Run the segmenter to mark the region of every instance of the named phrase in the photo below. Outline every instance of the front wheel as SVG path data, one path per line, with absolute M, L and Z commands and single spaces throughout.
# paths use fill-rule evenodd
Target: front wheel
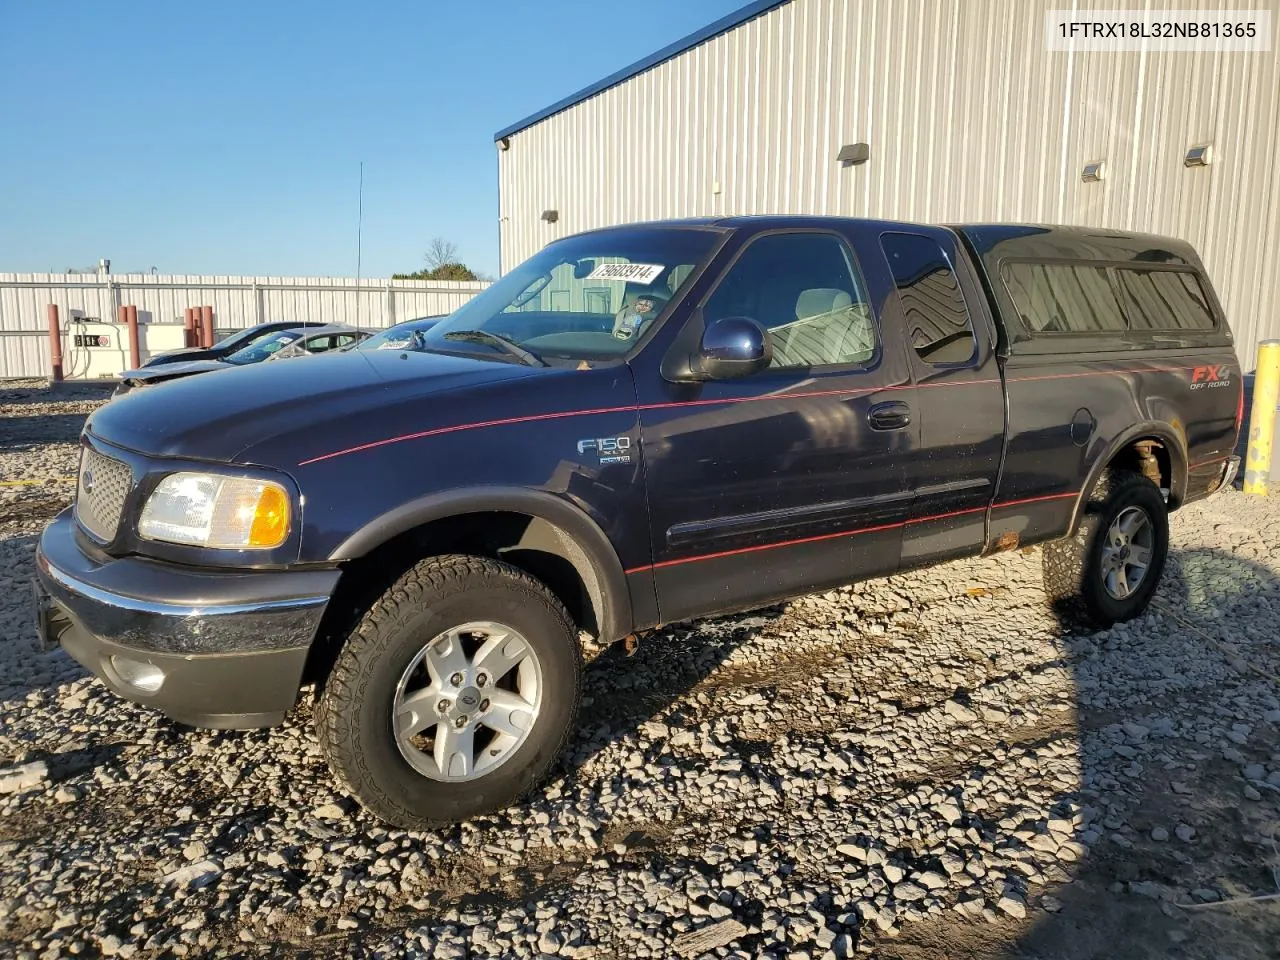
M 1043 552 L 1043 575 L 1046 592 L 1059 609 L 1100 628 L 1140 616 L 1148 607 L 1163 571 L 1169 543 L 1167 507 L 1157 486 L 1146 477 L 1129 471 L 1111 471 L 1105 476 L 1093 496 L 1075 536 L 1045 545 Z
M 562 751 L 573 726 L 580 698 L 582 663 L 576 630 L 562 604 L 545 586 L 507 563 L 472 556 L 445 556 L 422 561 L 409 570 L 370 608 L 345 644 L 325 684 L 316 708 L 316 731 L 333 773 L 364 807 L 386 821 L 408 829 L 428 828 L 499 810 L 522 797 L 544 777 Z

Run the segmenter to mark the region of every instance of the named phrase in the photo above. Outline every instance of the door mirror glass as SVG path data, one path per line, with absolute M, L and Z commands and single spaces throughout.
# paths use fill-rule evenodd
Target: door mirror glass
M 704 331 L 699 352 L 693 365 L 696 373 L 710 379 L 730 379 L 748 375 L 768 367 L 772 360 L 772 346 L 766 331 L 759 323 L 748 317 L 735 316 L 722 318 L 711 322 Z

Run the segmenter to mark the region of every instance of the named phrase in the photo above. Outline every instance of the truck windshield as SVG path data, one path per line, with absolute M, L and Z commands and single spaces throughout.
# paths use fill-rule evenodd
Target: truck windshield
M 513 353 L 477 332 L 501 337 L 538 358 L 605 359 L 626 353 L 674 297 L 678 295 L 698 266 L 711 254 L 721 236 L 717 231 L 697 228 L 623 228 L 592 233 L 553 243 L 426 332 L 422 339 L 426 349 L 441 352 L 466 352 L 518 363 Z

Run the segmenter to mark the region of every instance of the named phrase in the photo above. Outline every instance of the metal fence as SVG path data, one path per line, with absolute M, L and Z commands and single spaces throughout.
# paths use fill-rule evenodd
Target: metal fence
M 381 328 L 407 319 L 451 312 L 489 285 L 485 282 L 263 277 L 189 275 L 101 275 L 0 273 L 0 379 L 49 375 L 49 349 L 47 339 L 47 304 L 57 304 L 64 322 L 78 318 L 115 321 L 120 305 L 136 305 L 140 323 L 182 323 L 186 308 L 212 305 L 216 330 L 225 331 L 239 329 L 270 320 L 299 320 L 341 323 L 367 328 Z

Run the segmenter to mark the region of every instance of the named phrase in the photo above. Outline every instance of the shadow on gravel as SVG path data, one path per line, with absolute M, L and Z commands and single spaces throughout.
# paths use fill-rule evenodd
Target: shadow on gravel
M 113 380 L 94 381 L 90 380 L 56 383 L 42 383 L 32 386 L 11 386 L 0 380 L 0 406 L 9 406 L 31 404 L 44 404 L 52 402 L 71 402 L 104 400 L 109 398 L 117 383 Z
M 584 700 L 575 735 L 561 764 L 562 771 L 573 781 L 577 770 L 614 742 L 636 734 L 641 725 L 663 712 L 711 674 L 757 629 L 760 619 L 782 616 L 782 606 L 754 611 L 751 617 L 738 615 L 670 626 L 642 640 L 630 656 L 621 642 L 608 646 L 586 666 L 584 677 Z M 678 710 L 664 722 L 677 726 L 683 718 Z M 753 749 L 758 745 L 744 744 L 743 749 Z
M 0 381 L 0 405 L 7 406 L 46 403 L 55 396 L 52 389 L 47 385 L 35 386 L 6 386 L 5 381 Z
M 34 549 L 38 536 L 34 534 L 0 535 L 0 584 L 9 593 L 0 600 L 0 657 L 0 731 L 6 723 L 3 713 L 6 704 L 24 700 L 30 693 L 57 686 L 86 675 L 85 671 L 62 650 L 44 651 L 37 648 L 34 621 L 34 611 L 29 592 L 29 581 L 34 572 L 33 563 Z M 25 501 L 20 504 L 0 504 L 0 522 L 12 519 L 24 522 L 49 519 L 66 505 L 62 502 L 47 504 L 43 501 Z
M 64 509 L 70 505 L 71 491 L 70 485 L 64 485 L 68 488 L 54 496 L 39 496 L 23 499 L 7 501 L 0 501 L 0 524 L 13 523 L 48 522 Z M 34 543 L 36 537 L 8 538 L 0 538 L 0 543 L 24 543 L 28 541 Z
M 18 452 L 57 443 L 77 443 L 89 413 L 52 414 L 0 417 L 0 449 L 9 452 Z
M 24 762 L 42 761 L 47 765 L 49 783 L 58 783 L 92 770 L 112 764 L 124 752 L 124 744 L 111 743 L 81 746 L 55 752 L 38 750 L 31 751 Z
M 1274 902 L 1186 909 L 1187 904 L 1278 892 L 1270 836 L 1280 841 L 1280 788 L 1244 779 L 1249 763 L 1278 764 L 1280 747 L 1276 724 L 1257 723 L 1247 735 L 1235 718 L 1262 694 L 1277 695 L 1276 617 L 1280 616 L 1280 579 L 1269 569 L 1221 550 L 1173 550 L 1152 609 L 1164 622 L 1095 633 L 1065 624 L 1069 650 L 1107 650 L 1107 663 L 1129 677 L 1114 689 L 1127 690 L 1135 674 L 1147 693 L 1139 702 L 1094 706 L 1078 695 L 1078 746 L 1082 780 L 1079 803 L 1087 817 L 1076 833 L 1089 850 L 1071 871 L 1072 880 L 1048 892 L 1061 903 L 1060 913 L 1036 912 L 1039 921 L 1010 947 L 956 955 L 1046 960 L 1280 957 L 1280 910 Z M 1097 673 L 1099 660 L 1076 656 L 1076 689 L 1104 692 L 1088 699 L 1104 701 L 1112 678 Z M 1191 839 L 1174 835 L 1178 825 L 1195 829 Z

